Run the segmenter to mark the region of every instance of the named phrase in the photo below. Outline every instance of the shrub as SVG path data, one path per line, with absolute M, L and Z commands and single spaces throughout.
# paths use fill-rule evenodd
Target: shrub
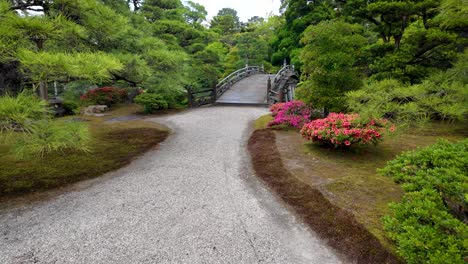
M 153 93 L 143 93 L 139 95 L 134 99 L 135 103 L 142 105 L 144 108 L 144 112 L 147 113 L 153 113 L 158 110 L 163 110 L 168 109 L 168 103 L 161 95 Z
M 269 109 L 271 113 L 272 117 L 276 117 L 279 112 L 279 111 L 283 110 L 285 103 L 277 103 L 275 104 L 271 105 Z
M 34 121 L 44 118 L 46 115 L 46 111 L 47 103 L 28 91 L 24 91 L 15 97 L 9 95 L 1 96 L 0 99 L 0 133 L 11 130 L 30 131 Z
M 360 118 L 358 114 L 330 113 L 329 117 L 322 119 L 318 119 L 304 125 L 301 131 L 303 137 L 314 142 L 319 142 L 323 144 L 330 145 L 337 147 L 341 146 L 348 147 L 352 145 L 363 144 L 377 144 L 382 141 L 384 132 L 386 132 L 388 124 L 388 121 L 384 119 L 378 120 L 379 119 L 364 120 Z M 395 130 L 391 126 L 390 131 Z
M 436 144 L 423 149 L 403 153 L 394 160 L 390 161 L 386 167 L 380 171 L 385 175 L 391 177 L 397 182 L 403 184 L 403 188 L 407 192 L 400 203 L 394 203 L 390 205 L 392 214 L 384 218 L 384 226 L 388 233 L 388 236 L 396 242 L 399 254 L 409 263 L 465 263 L 464 259 L 468 254 L 468 229 L 466 224 L 467 220 L 468 176 L 468 139 L 455 143 L 442 140 Z
M 79 108 L 78 104 L 72 101 L 63 101 L 62 105 L 64 109 L 65 110 L 64 115 L 74 115 L 79 113 L 78 108 Z
M 275 119 L 268 123 L 268 127 L 280 125 L 285 125 L 297 128 L 301 128 L 306 122 L 310 121 L 311 108 L 301 101 L 295 100 L 285 103 L 279 103 L 274 105 L 269 108 L 274 118 Z
M 468 215 L 466 195 L 468 191 L 468 139 L 455 143 L 451 143 L 445 140 L 440 140 L 438 143 L 423 149 L 403 153 L 395 159 L 389 162 L 385 168 L 380 171 L 385 175 L 391 177 L 395 181 L 402 184 L 404 190 L 408 192 L 419 191 L 425 188 L 433 189 L 440 193 L 444 203 L 450 206 L 453 213 L 462 217 Z
M 102 88 L 91 89 L 79 98 L 83 101 L 91 102 L 91 104 L 95 104 L 111 106 L 115 104 L 119 103 L 123 101 L 127 98 L 127 94 L 124 89 L 120 89 L 113 87 L 100 87 Z
M 443 74 L 425 81 L 420 84 L 411 85 L 407 85 L 393 79 L 389 79 L 380 81 L 374 81 L 366 85 L 362 89 L 347 93 L 347 101 L 350 109 L 363 115 L 376 116 L 388 118 L 396 122 L 414 123 L 416 121 L 425 121 L 430 119 L 439 120 L 448 120 L 465 121 L 468 114 L 468 106 L 467 85 L 456 81 L 444 81 L 436 80 L 436 78 L 444 79 L 447 76 Z

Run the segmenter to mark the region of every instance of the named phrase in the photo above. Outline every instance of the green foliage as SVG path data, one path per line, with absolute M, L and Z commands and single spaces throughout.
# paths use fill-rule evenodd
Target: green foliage
M 424 189 L 420 191 L 410 193 L 405 195 L 401 203 L 394 203 L 390 205 L 393 215 L 384 218 L 384 225 L 389 237 L 397 243 L 398 248 L 397 252 L 408 264 L 424 263 L 465 263 L 463 259 L 467 255 L 468 248 L 466 244 L 468 229 L 466 225 L 449 214 L 446 209 L 442 200 L 436 191 L 428 189 Z
M 161 95 L 153 93 L 144 93 L 139 95 L 134 99 L 135 103 L 142 105 L 144 108 L 144 112 L 148 114 L 150 114 L 155 112 L 159 110 L 163 110 L 167 109 L 169 105 L 168 104 L 166 100 Z
M 0 133 L 15 130 L 26 131 L 31 132 L 34 126 L 34 122 L 43 118 L 47 115 L 46 111 L 47 103 L 31 93 L 24 91 L 15 97 L 8 94 L 0 97 Z
M 221 34 L 232 34 L 240 31 L 240 23 L 239 18 L 237 15 L 237 11 L 231 8 L 223 8 L 218 12 L 217 16 L 214 16 L 211 21 L 210 26 L 213 29 L 217 30 Z
M 30 77 L 35 83 L 42 82 L 62 81 L 67 78 L 82 79 L 98 82 L 102 82 L 108 80 L 112 77 L 111 73 L 114 71 L 118 72 L 124 67 L 119 61 L 110 55 L 103 53 L 75 53 L 69 54 L 65 53 L 35 52 L 23 49 L 19 51 L 18 55 L 23 73 Z
M 440 73 L 425 81 L 420 84 L 410 85 L 406 85 L 396 80 L 391 79 L 380 81 L 373 81 L 364 86 L 361 90 L 354 91 L 347 93 L 347 100 L 350 110 L 363 114 L 361 115 L 391 118 L 399 123 L 415 123 L 432 119 L 439 119 L 465 121 L 468 114 L 468 98 L 467 87 L 468 83 L 464 81 L 463 76 L 466 69 L 466 55 L 463 55 L 455 67 L 444 73 Z
M 239 50 L 239 54 L 240 58 L 244 59 L 247 64 L 252 65 L 262 65 L 263 61 L 268 59 L 268 54 L 269 50 L 268 43 L 264 40 L 258 37 L 258 35 L 253 32 L 246 32 L 248 33 L 241 34 L 237 36 L 234 41 L 236 46 Z
M 302 71 L 304 80 L 297 91 L 299 98 L 309 103 L 313 103 L 317 107 L 325 107 L 335 112 L 339 112 L 345 110 L 344 97 L 345 92 L 359 88 L 362 83 L 362 75 L 359 67 L 356 65 L 361 55 L 360 50 L 367 42 L 366 38 L 362 35 L 364 30 L 360 25 L 354 24 L 350 24 L 340 20 L 335 20 L 331 21 L 324 21 L 315 26 L 310 26 L 304 34 L 303 42 L 305 45 L 301 54 L 301 59 L 303 63 Z
M 27 158 L 33 156 L 38 156 L 43 157 L 45 154 L 58 151 L 63 151 L 67 149 L 73 149 L 78 151 L 87 152 L 89 151 L 90 136 L 87 126 L 84 124 L 76 122 L 61 122 L 46 120 L 40 120 L 34 124 L 29 135 L 25 135 L 16 139 L 13 144 L 12 151 L 19 158 Z
M 145 0 L 142 6 L 141 11 L 146 18 L 151 22 L 155 22 L 163 19 L 176 20 L 183 21 L 183 15 L 184 11 L 183 6 L 180 0 Z
M 468 140 L 465 139 L 457 143 L 451 143 L 442 139 L 436 144 L 423 149 L 403 153 L 393 160 L 381 171 L 385 175 L 391 177 L 398 183 L 403 184 L 403 188 L 407 192 L 401 203 L 395 203 L 391 205 L 393 214 L 384 219 L 386 229 L 389 233 L 389 237 L 396 241 L 399 254 L 409 263 L 464 263 L 464 258 L 468 252 L 468 246 L 466 242 L 468 238 L 468 228 L 465 223 L 468 210 L 468 201 L 466 200 L 468 192 Z
M 436 21 L 440 23 L 442 27 L 446 29 L 450 29 L 461 32 L 468 27 L 468 5 L 466 0 L 443 0 L 440 7 L 441 11 L 439 15 L 436 17 Z
M 435 71 L 447 69 L 456 56 L 456 50 L 455 46 L 456 40 L 456 34 L 442 30 L 438 28 L 426 28 L 422 21 L 417 21 L 407 27 L 404 34 L 402 35 L 400 47 L 392 52 L 378 58 L 370 65 L 370 69 L 374 72 L 372 79 L 397 78 L 403 82 L 418 83 Z M 422 43 L 431 43 L 429 44 L 420 44 Z
M 46 153 L 68 149 L 74 149 L 80 151 L 87 151 L 89 140 L 87 126 L 77 123 L 52 122 L 46 110 L 47 103 L 31 93 L 23 92 L 14 97 L 8 95 L 0 97 L 0 138 L 5 142 L 12 146 L 11 151 L 19 158 L 25 158 L 36 155 L 42 156 Z

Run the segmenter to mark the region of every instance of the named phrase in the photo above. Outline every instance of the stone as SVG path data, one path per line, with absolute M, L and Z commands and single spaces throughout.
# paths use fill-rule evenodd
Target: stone
M 89 106 L 81 110 L 81 114 L 84 115 L 88 115 L 92 116 L 96 114 L 102 113 L 108 111 L 108 106 L 104 105 L 91 105 L 93 106 Z

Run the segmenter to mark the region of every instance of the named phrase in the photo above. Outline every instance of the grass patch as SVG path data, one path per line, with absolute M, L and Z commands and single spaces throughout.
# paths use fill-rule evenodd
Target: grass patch
M 267 114 L 262 116 L 255 121 L 254 127 L 257 131 L 257 129 L 262 129 L 267 128 L 267 124 L 274 119 L 273 118 L 270 114 Z
M 136 120 L 124 122 L 110 123 L 104 122 L 106 117 L 95 117 L 81 116 L 88 121 L 92 137 L 91 152 L 87 153 L 69 151 L 51 153 L 42 158 L 33 158 L 25 160 L 19 160 L 9 153 L 9 146 L 0 145 L 0 188 L 0 197 L 15 196 L 22 194 L 41 191 L 66 185 L 82 180 L 96 177 L 108 172 L 119 168 L 127 164 L 136 157 L 166 139 L 169 133 L 166 128 L 158 124 L 141 120 Z M 137 106 L 132 105 L 116 107 L 109 113 L 112 117 L 134 114 L 141 109 Z M 67 117 L 67 119 L 75 117 Z

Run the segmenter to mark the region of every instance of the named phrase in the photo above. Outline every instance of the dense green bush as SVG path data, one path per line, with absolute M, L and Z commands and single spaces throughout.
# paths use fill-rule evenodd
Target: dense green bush
M 460 55 L 454 67 L 444 72 L 439 72 L 435 74 L 418 84 L 412 85 L 405 84 L 395 79 L 387 79 L 379 81 L 372 81 L 359 90 L 353 91 L 347 93 L 347 101 L 349 109 L 362 115 L 370 115 L 389 118 L 399 122 L 412 123 L 416 121 L 425 121 L 430 119 L 441 120 L 448 120 L 465 121 L 468 116 L 468 80 L 466 72 L 468 65 L 468 50 Z
M 163 110 L 168 109 L 169 106 L 167 101 L 161 95 L 153 93 L 144 93 L 139 95 L 134 99 L 135 103 L 142 105 L 144 108 L 144 112 L 147 113 L 153 113 L 158 110 Z
M 79 113 L 79 105 L 73 101 L 63 101 L 62 105 L 64 109 L 65 110 L 64 115 L 74 115 Z
M 391 204 L 393 214 L 384 218 L 385 228 L 389 233 L 389 237 L 396 241 L 400 255 L 409 263 L 464 263 L 464 259 L 468 254 L 468 228 L 466 224 L 468 213 L 467 201 L 468 195 L 468 139 L 455 143 L 442 140 L 436 144 L 423 149 L 404 153 L 390 162 L 381 172 L 385 175 L 393 178 L 397 183 L 401 183 L 407 193 L 404 197 L 402 202 Z

